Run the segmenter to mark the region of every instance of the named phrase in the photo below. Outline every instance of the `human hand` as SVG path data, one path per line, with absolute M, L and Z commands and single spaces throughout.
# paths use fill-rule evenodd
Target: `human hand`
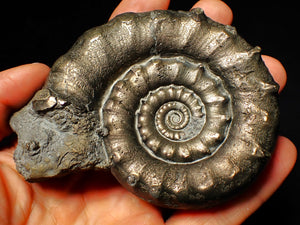
M 160 209 L 141 200 L 120 186 L 118 182 L 108 172 L 87 172 L 45 182 L 31 184 L 26 182 L 16 171 L 12 156 L 16 145 L 16 140 L 6 145 L 3 141 L 0 146 L 0 221 L 4 224 L 59 224 L 164 224 Z M 170 225 L 178 224 L 239 224 L 255 211 L 263 202 L 269 198 L 280 185 L 292 169 L 296 159 L 296 150 L 293 144 L 287 139 L 279 136 L 272 159 L 257 181 L 244 193 L 237 198 L 228 203 L 212 209 L 196 211 L 187 211 L 177 210 L 165 223 Z M 8 123 L 9 117 L 12 112 L 23 106 L 42 85 L 49 72 L 49 68 L 42 64 L 29 64 L 7 70 L 0 73 L 0 140 L 11 133 Z M 168 9 L 169 0 L 123 0 L 112 14 L 111 18 L 121 13 L 129 11 L 139 12 L 157 9 Z M 207 16 L 223 24 L 230 24 L 232 20 L 231 10 L 222 2 L 218 0 L 202 0 L 193 6 L 203 8 Z M 286 73 L 280 62 L 270 56 L 262 56 L 276 82 L 280 85 L 280 92 L 286 83 Z

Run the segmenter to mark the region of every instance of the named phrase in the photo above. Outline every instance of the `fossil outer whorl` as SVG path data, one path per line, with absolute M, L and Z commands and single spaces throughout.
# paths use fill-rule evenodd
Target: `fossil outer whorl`
M 233 27 L 219 24 L 206 17 L 201 9 L 195 9 L 190 12 L 158 11 L 122 14 L 104 25 L 87 31 L 66 54 L 59 58 L 52 68 L 47 82 L 26 107 L 12 118 L 11 125 L 18 132 L 19 142 L 15 155 L 18 170 L 26 179 L 34 181 L 46 177 L 58 176 L 73 170 L 109 168 L 122 185 L 145 200 L 164 207 L 177 208 L 203 208 L 217 204 L 234 195 L 251 183 L 262 169 L 270 156 L 275 142 L 278 120 L 277 85 L 272 78 L 260 57 L 260 49 L 249 45 L 238 35 Z M 32 130 L 37 129 L 37 134 L 26 132 L 26 129 Z M 24 116 L 30 119 L 24 121 Z

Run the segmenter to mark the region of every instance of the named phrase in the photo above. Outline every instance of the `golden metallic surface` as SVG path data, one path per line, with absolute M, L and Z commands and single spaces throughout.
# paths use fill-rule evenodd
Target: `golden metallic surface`
M 159 206 L 173 208 L 206 208 L 220 203 L 239 193 L 253 181 L 264 167 L 271 155 L 275 142 L 279 116 L 277 91 L 278 87 L 261 59 L 259 47 L 252 47 L 238 35 L 234 27 L 217 23 L 206 17 L 201 9 L 194 9 L 189 12 L 177 11 L 155 11 L 143 13 L 128 13 L 120 15 L 104 25 L 90 29 L 81 36 L 69 51 L 55 62 L 45 85 L 22 110 L 16 113 L 11 120 L 11 125 L 18 135 L 18 145 L 14 156 L 18 171 L 29 181 L 36 181 L 86 169 L 110 169 L 121 184 L 139 197 Z

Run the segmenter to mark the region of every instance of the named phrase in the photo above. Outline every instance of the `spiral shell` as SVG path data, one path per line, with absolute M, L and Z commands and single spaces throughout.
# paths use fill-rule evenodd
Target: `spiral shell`
M 103 119 L 105 122 L 104 126 L 111 130 L 109 139 L 117 139 L 121 144 L 138 137 L 138 142 L 153 156 L 170 163 L 187 162 L 193 162 L 201 159 L 206 156 L 212 155 L 225 139 L 232 119 L 232 114 L 230 94 L 225 89 L 222 80 L 217 76 L 213 74 L 205 63 L 197 63 L 193 60 L 186 57 L 157 57 L 155 56 L 131 67 L 116 81 L 103 109 L 104 114 Z M 137 141 L 133 141 L 128 148 L 134 148 Z M 112 146 L 112 143 L 108 143 L 107 146 Z M 134 114 L 132 109 L 136 109 Z M 127 118 L 125 122 L 123 118 Z
M 45 86 L 26 108 L 30 115 L 38 115 L 36 120 L 41 126 L 51 129 L 51 141 L 31 141 L 37 146 L 49 146 L 54 136 L 63 133 L 51 148 L 57 154 L 41 149 L 53 158 L 53 163 L 45 170 L 45 163 L 41 169 L 35 165 L 31 168 L 21 160 L 25 153 L 19 146 L 15 158 L 20 172 L 29 180 L 60 175 L 68 170 L 111 167 L 112 172 L 122 185 L 140 197 L 150 202 L 164 207 L 177 208 L 203 208 L 217 204 L 234 195 L 251 183 L 264 166 L 271 154 L 275 142 L 278 120 L 277 85 L 272 78 L 260 57 L 260 48 L 250 46 L 238 35 L 233 27 L 219 24 L 206 17 L 201 9 L 194 9 L 190 12 L 156 11 L 141 13 L 128 13 L 118 16 L 107 24 L 87 31 L 75 44 L 68 53 L 59 58 L 53 66 L 48 80 Z M 19 125 L 21 119 L 19 113 L 12 118 L 12 127 L 17 131 L 25 127 Z M 64 115 L 74 122 L 61 121 L 57 115 Z M 20 144 L 24 139 L 19 131 Z M 38 162 L 46 162 L 40 157 Z M 58 143 L 64 143 L 61 149 Z

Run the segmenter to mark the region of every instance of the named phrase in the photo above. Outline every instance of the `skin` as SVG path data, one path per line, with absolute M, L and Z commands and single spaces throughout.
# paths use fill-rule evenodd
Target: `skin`
M 165 223 L 162 217 L 162 210 L 139 199 L 120 186 L 108 171 L 92 172 L 87 172 L 83 174 L 71 175 L 66 177 L 40 183 L 29 184 L 17 173 L 13 159 L 13 154 L 17 141 L 13 136 L 4 140 L 2 139 L 12 134 L 8 121 L 12 113 L 26 104 L 37 90 L 41 88 L 49 72 L 49 67 L 43 64 L 37 63 L 24 65 L 0 72 L 0 142 L 0 187 L 0 221 L 4 224 L 95 224 L 137 224 L 154 225 L 165 224 L 169 225 L 200 224 L 240 224 L 264 203 L 278 188 L 291 171 L 296 161 L 296 149 L 292 142 L 286 138 L 279 135 L 274 154 L 266 168 L 255 183 L 245 192 L 230 202 L 212 209 L 197 211 L 191 211 L 177 210 Z M 111 18 L 123 12 L 140 12 L 158 9 L 168 9 L 169 0 L 123 0 L 112 14 Z M 192 7 L 201 7 L 209 17 L 223 24 L 230 24 L 233 16 L 231 10 L 224 2 L 217 0 L 201 0 Z M 263 56 L 264 61 L 276 81 L 280 86 L 280 92 L 286 84 L 286 71 L 279 61 L 269 56 Z

